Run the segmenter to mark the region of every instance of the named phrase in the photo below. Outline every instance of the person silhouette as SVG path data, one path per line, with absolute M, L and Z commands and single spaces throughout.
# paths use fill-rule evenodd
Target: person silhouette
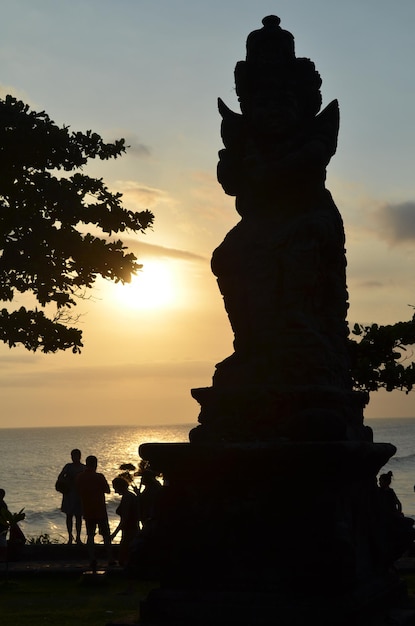
M 157 479 L 153 471 L 149 470 L 146 470 L 142 473 L 141 484 L 145 488 L 140 493 L 140 520 L 143 531 L 147 532 L 154 527 L 160 498 L 163 488 L 161 484 Z
M 402 509 L 402 505 L 395 492 L 391 487 L 391 483 L 393 474 L 391 470 L 387 472 L 380 474 L 378 479 L 380 502 L 381 509 L 385 514 L 394 516 L 399 515 L 399 516 L 403 515 Z
M 75 517 L 75 523 L 76 535 L 75 540 L 77 544 L 81 544 L 82 513 L 81 502 L 76 486 L 76 476 L 85 470 L 85 466 L 81 461 L 81 452 L 78 448 L 71 451 L 71 458 L 72 462 L 65 465 L 58 476 L 58 481 L 63 480 L 67 483 L 67 491 L 62 496 L 61 510 L 66 516 L 66 524 L 68 535 L 68 544 L 72 544 L 74 539 L 73 534 L 73 520 Z
M 391 487 L 391 483 L 393 475 L 392 470 L 379 475 L 378 482 L 379 517 L 378 524 L 381 535 L 381 545 L 384 556 L 391 565 L 407 550 L 411 548 L 415 539 L 414 520 L 404 515 L 401 502 L 395 492 Z
M 121 501 L 115 512 L 120 516 L 120 521 L 118 525 L 111 535 L 112 541 L 121 530 L 121 536 L 118 561 L 120 565 L 126 565 L 128 561 L 133 543 L 137 538 L 139 530 L 139 505 L 138 496 L 129 490 L 129 483 L 123 478 L 118 476 L 111 482 L 115 492 L 121 496 Z
M 7 549 L 7 535 L 9 528 L 9 526 L 5 517 L 8 511 L 7 503 L 4 501 L 5 493 L 5 489 L 0 489 L 0 562 L 4 561 Z
M 138 495 L 139 503 L 139 523 L 140 529 L 136 540 L 133 544 L 126 567 L 127 578 L 131 581 L 137 577 L 148 577 L 153 575 L 157 578 L 159 571 L 161 555 L 163 550 L 160 546 L 160 538 L 158 532 L 160 528 L 160 516 L 162 505 L 162 497 L 165 492 L 164 487 L 159 481 L 155 473 L 152 470 L 146 469 L 141 473 L 141 482 Z M 162 531 L 162 535 L 166 534 Z
M 87 535 L 87 544 L 91 569 L 96 572 L 97 563 L 95 552 L 95 546 L 94 539 L 97 527 L 100 534 L 102 535 L 104 544 L 107 550 L 109 565 L 113 565 L 110 532 L 107 510 L 106 506 L 105 495 L 110 493 L 110 487 L 104 475 L 96 471 L 98 462 L 97 457 L 92 454 L 86 458 L 85 462 L 86 466 L 84 471 L 78 474 L 76 478 L 76 487 L 80 496 L 82 507 L 82 512 L 85 523 Z

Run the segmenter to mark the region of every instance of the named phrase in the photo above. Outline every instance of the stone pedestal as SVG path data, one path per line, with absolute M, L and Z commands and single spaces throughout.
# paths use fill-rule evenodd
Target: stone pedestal
M 223 445 L 163 444 L 145 444 L 140 447 L 140 455 L 150 462 L 152 468 L 163 473 L 166 481 L 157 525 L 149 551 L 160 563 L 161 588 L 151 593 L 141 607 L 142 623 L 207 624 L 268 625 L 271 617 L 281 626 L 302 626 L 317 620 L 321 624 L 359 623 L 356 616 L 375 614 L 400 590 L 400 582 L 389 567 L 389 556 L 385 551 L 382 525 L 377 517 L 376 473 L 396 451 L 393 445 L 362 442 L 282 442 Z

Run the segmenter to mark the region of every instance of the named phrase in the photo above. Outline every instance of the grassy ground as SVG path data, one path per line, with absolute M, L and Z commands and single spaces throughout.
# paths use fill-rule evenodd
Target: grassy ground
M 408 595 L 414 598 L 415 598 L 415 573 L 411 572 L 406 574 L 401 575 L 402 580 L 406 583 L 407 587 Z
M 0 580 L 0 607 L 1 623 L 5 625 L 22 626 L 76 626 L 104 626 L 113 622 L 136 623 L 138 619 L 139 602 L 146 597 L 149 591 L 157 585 L 149 582 L 134 582 L 132 593 L 126 594 L 127 582 L 121 575 L 107 575 L 104 581 L 93 583 L 78 574 L 72 576 L 66 575 L 62 576 L 58 575 L 10 576 L 8 581 Z
M 93 583 L 80 574 L 50 575 L 30 575 L 26 574 L 22 576 L 10 575 L 8 581 L 0 577 L 0 608 L 1 624 L 15 626 L 105 626 L 109 624 L 137 624 L 139 616 L 139 604 L 157 584 L 149 582 L 137 581 L 132 585 L 132 593 L 124 593 L 127 589 L 127 581 L 120 575 L 108 574 L 104 581 Z M 401 576 L 407 582 L 408 592 L 412 598 L 415 593 L 415 574 L 411 573 Z

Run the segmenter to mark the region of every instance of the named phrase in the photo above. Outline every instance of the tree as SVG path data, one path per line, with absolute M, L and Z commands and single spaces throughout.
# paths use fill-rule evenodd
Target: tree
M 0 310 L 0 339 L 11 347 L 21 344 L 28 350 L 47 352 L 70 349 L 75 353 L 80 352 L 82 345 L 82 330 L 68 325 L 78 319 L 71 313 L 79 298 L 85 297 L 86 290 L 90 289 L 99 275 L 115 282 L 128 283 L 141 266 L 133 253 L 127 253 L 122 241 L 109 239 L 115 232 L 143 232 L 153 224 L 154 215 L 148 210 L 134 212 L 124 208 L 121 201 L 122 194 L 110 192 L 102 180 L 85 175 L 82 170 L 90 159 L 106 160 L 119 157 L 126 149 L 124 139 L 106 144 L 99 135 L 89 130 L 85 132 L 71 132 L 67 126 L 58 127 L 45 112 L 31 111 L 27 105 L 9 95 L 0 104 L 0 300 L 12 302 L 17 294 L 28 292 L 34 296 L 36 306 L 28 310 L 24 307 L 10 311 L 7 307 Z
M 370 325 L 355 324 L 351 333 L 356 336 L 358 340 L 349 339 L 349 344 L 351 359 L 351 369 L 354 389 L 369 392 L 376 391 L 383 388 L 390 392 L 396 389 L 410 393 L 415 383 L 415 363 L 409 360 L 406 354 L 410 346 L 415 345 L 415 314 L 411 320 L 383 326 L 375 323 Z

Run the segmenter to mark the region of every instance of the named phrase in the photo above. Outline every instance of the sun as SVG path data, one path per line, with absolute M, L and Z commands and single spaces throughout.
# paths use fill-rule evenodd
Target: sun
M 113 296 L 118 306 L 133 310 L 145 310 L 167 308 L 174 306 L 176 299 L 175 279 L 169 264 L 155 261 L 147 261 L 143 264 L 143 268 L 137 274 L 133 276 L 130 283 L 113 285 Z

